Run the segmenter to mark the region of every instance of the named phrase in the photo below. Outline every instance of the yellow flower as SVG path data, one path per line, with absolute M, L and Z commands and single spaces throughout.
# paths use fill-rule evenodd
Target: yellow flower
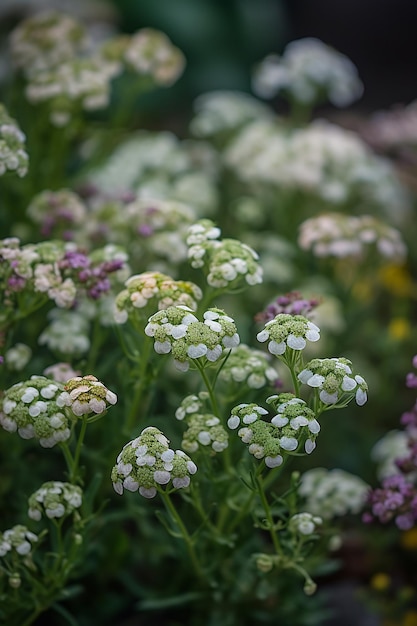
M 378 572 L 372 576 L 370 583 L 371 587 L 375 590 L 381 592 L 386 591 L 389 587 L 391 583 L 391 579 L 389 575 L 383 572 Z
M 405 615 L 402 624 L 402 626 L 417 626 L 417 611 L 415 610 L 409 610 Z
M 411 326 L 409 322 L 406 318 L 402 317 L 395 317 L 390 321 L 388 328 L 388 332 L 391 338 L 398 341 L 401 341 L 409 337 L 411 333 Z
M 383 287 L 384 287 L 395 296 L 404 297 L 412 297 L 416 295 L 416 287 L 408 270 L 403 265 L 391 264 L 383 266 L 379 271 L 379 279 Z
M 413 527 L 415 528 L 413 528 L 402 533 L 401 540 L 401 544 L 405 549 L 410 550 L 416 550 L 417 548 L 417 528 Z

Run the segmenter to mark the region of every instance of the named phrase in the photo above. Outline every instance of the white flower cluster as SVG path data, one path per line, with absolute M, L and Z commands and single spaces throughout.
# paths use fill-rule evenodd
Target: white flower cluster
M 288 525 L 289 529 L 297 534 L 304 536 L 312 535 L 315 531 L 317 526 L 321 525 L 323 522 L 322 518 L 318 516 L 315 516 L 308 512 L 302 512 L 294 515 L 289 519 Z
M 271 423 L 275 426 L 282 429 L 282 433 L 286 436 L 287 447 L 297 448 L 301 440 L 303 440 L 305 452 L 309 455 L 316 447 L 316 439 L 320 430 L 320 425 L 315 416 L 314 412 L 307 406 L 306 402 L 290 393 L 281 393 L 267 398 L 266 402 L 272 406 L 277 414 L 271 419 Z
M 218 378 L 228 383 L 234 382 L 239 384 L 246 383 L 250 389 L 259 389 L 267 385 L 274 386 L 279 380 L 279 375 L 275 368 L 270 365 L 270 356 L 260 350 L 257 350 L 245 344 L 241 344 L 233 350 L 221 370 Z
M 58 66 L 34 74 L 27 86 L 25 91 L 28 101 L 33 104 L 48 102 L 50 120 L 53 125 L 60 127 L 67 125 L 79 107 L 87 111 L 105 108 L 108 104 L 110 99 L 110 88 L 111 80 L 120 72 L 117 64 L 106 61 L 98 55 L 87 58 L 77 58 L 66 61 Z
M 298 375 L 298 379 L 303 383 L 314 389 L 320 401 L 325 405 L 333 405 L 337 404 L 343 406 L 355 398 L 357 404 L 361 406 L 365 404 L 367 400 L 367 395 L 368 385 L 362 376 L 353 374 L 351 361 L 342 357 L 337 358 L 326 358 L 322 359 L 318 358 L 312 359 Z
M 146 427 L 139 436 L 125 445 L 117 458 L 117 463 L 113 468 L 111 474 L 114 490 L 121 496 L 125 489 L 132 492 L 137 492 L 147 498 L 152 498 L 156 495 L 158 490 L 170 489 L 170 482 L 173 489 L 187 488 L 190 483 L 190 476 L 196 473 L 197 467 L 187 454 L 180 450 L 174 450 L 169 447 L 169 441 L 157 427 Z
M 29 17 L 21 22 L 12 32 L 10 38 L 10 46 L 13 64 L 17 68 L 21 69 L 28 78 L 35 74 L 53 67 L 57 67 L 82 52 L 86 45 L 86 39 L 83 25 L 72 17 L 56 11 L 44 11 Z
M 215 308 L 208 309 L 203 315 L 204 322 L 199 321 L 190 308 L 183 306 L 171 306 L 165 310 L 159 311 L 150 317 L 145 328 L 145 335 L 154 338 L 154 349 L 159 354 L 165 354 L 172 353 L 175 366 L 182 371 L 187 371 L 191 360 L 202 359 L 199 363 L 204 366 L 221 358 L 225 350 L 233 348 L 239 345 L 240 339 L 233 319 L 225 314 L 223 310 Z
M 268 422 L 261 418 L 269 412 L 259 405 L 243 403 L 233 408 L 227 423 L 230 429 L 239 429 L 237 434 L 248 447 L 249 452 L 257 459 L 264 459 L 266 466 L 270 468 L 276 467 L 282 464 L 284 459 L 283 455 L 294 453 L 302 446 L 310 454 L 316 446 L 315 441 L 320 428 L 312 410 L 308 408 L 304 401 L 290 394 L 280 394 L 266 399 L 277 410 L 277 414 Z
M 255 120 L 263 119 L 270 120 L 273 118 L 273 111 L 263 103 L 258 100 L 249 94 L 237 91 L 225 91 L 222 90 L 205 93 L 197 97 L 194 103 L 194 109 L 195 115 L 191 121 L 190 128 L 193 135 L 200 138 L 210 138 L 217 135 L 224 134 L 230 134 L 246 124 Z
M 49 366 L 43 371 L 43 375 L 56 381 L 63 383 L 67 382 L 71 378 L 80 375 L 79 371 L 74 370 L 70 364 L 65 362 L 59 362 Z
M 339 107 L 347 106 L 360 97 L 363 92 L 363 85 L 358 75 L 357 69 L 349 58 L 316 38 L 308 37 L 290 42 L 286 47 L 282 56 L 274 54 L 268 55 L 257 67 L 254 73 L 252 82 L 254 93 L 263 98 L 271 98 L 283 92 L 289 99 L 312 105 L 322 101 L 326 98 L 333 104 Z
M 17 432 L 24 439 L 38 438 L 41 447 L 50 448 L 58 443 L 69 439 L 71 432 L 70 420 L 65 410 L 67 395 L 62 384 L 42 376 L 33 376 L 27 381 L 17 383 L 5 391 L 0 406 L 0 425 L 8 432 Z
M 179 78 L 183 71 L 185 66 L 185 58 L 181 51 L 173 45 L 169 38 L 163 33 L 157 30 L 150 28 L 143 28 L 132 35 L 127 44 L 123 57 L 128 66 L 140 75 L 148 76 L 159 86 L 170 86 Z
M 10 116 L 5 106 L 0 103 L 0 177 L 7 172 L 15 172 L 20 177 L 24 177 L 28 171 L 29 157 L 25 149 L 26 137 L 19 127 L 15 119 Z
M 194 311 L 197 309 L 197 302 L 201 299 L 202 295 L 201 289 L 194 283 L 187 281 L 177 281 L 167 275 L 157 272 L 146 272 L 129 277 L 125 284 L 126 289 L 123 290 L 116 296 L 114 318 L 117 323 L 121 324 L 127 321 L 129 317 L 138 313 L 142 309 L 148 306 L 153 306 L 153 309 L 163 310 L 171 306 L 183 305 Z
M 268 321 L 265 325 L 264 329 L 257 334 L 258 341 L 262 343 L 268 341 L 268 349 L 270 353 L 276 356 L 280 356 L 284 354 L 288 348 L 298 351 L 303 350 L 306 346 L 308 341 L 315 342 L 320 339 L 320 329 L 312 322 L 302 315 L 296 315 L 280 313 L 272 320 Z
M 185 397 L 176 411 L 175 415 L 178 420 L 185 420 L 188 427 L 183 436 L 181 444 L 184 450 L 191 453 L 197 451 L 200 446 L 206 447 L 210 446 L 213 452 L 220 452 L 228 447 L 228 433 L 222 425 L 219 418 L 204 411 L 204 402 L 207 398 L 208 394 L 201 391 L 199 395 L 190 395 Z
M 376 472 L 379 479 L 382 480 L 386 477 L 402 473 L 396 463 L 396 459 L 401 459 L 407 457 L 410 453 L 410 449 L 409 445 L 410 439 L 410 435 L 404 430 L 393 429 L 384 434 L 373 446 L 371 452 L 371 458 L 377 464 Z
M 51 321 L 42 332 L 39 336 L 38 341 L 39 345 L 46 345 L 52 352 L 61 356 L 70 357 L 78 357 L 87 353 L 90 347 L 90 323 L 86 316 L 80 311 L 54 308 L 48 313 L 48 317 Z
M 64 388 L 67 393 L 65 398 L 66 406 L 69 406 L 74 414 L 78 417 L 86 415 L 90 418 L 94 419 L 106 412 L 109 406 L 116 404 L 117 400 L 117 395 L 111 391 L 101 382 L 94 376 L 88 375 L 83 377 L 79 376 L 69 379 L 65 384 Z
M 138 199 L 155 199 L 176 201 L 193 208 L 200 215 L 210 215 L 215 211 L 218 201 L 217 175 L 219 167 L 218 154 L 211 145 L 205 142 L 192 140 L 181 140 L 171 132 L 141 130 L 129 134 L 129 138 L 119 143 L 106 160 L 86 175 L 86 182 L 96 188 L 104 195 L 122 194 L 129 190 L 133 191 Z M 198 218 L 195 214 L 191 222 Z
M 348 514 L 358 514 L 365 505 L 370 486 L 357 476 L 338 468 L 330 470 L 321 467 L 308 470 L 302 474 L 300 487 L 298 492 L 300 497 L 304 499 L 304 505 L 307 511 L 324 519 L 329 520 L 337 516 L 344 516 Z
M 82 505 L 82 489 L 77 485 L 59 481 L 47 481 L 29 497 L 28 504 L 28 516 L 35 521 L 41 520 L 43 514 L 50 519 L 54 518 L 58 519 L 66 517 L 71 514 Z
M 393 204 L 402 213 L 410 206 L 409 198 L 392 165 L 389 161 L 373 153 L 358 134 L 324 120 L 318 119 L 304 127 L 296 127 L 290 130 L 283 124 L 261 120 L 247 124 L 227 145 L 223 155 L 225 163 L 247 187 L 256 189 L 258 196 L 262 189 L 271 189 L 281 192 L 295 191 L 315 196 L 329 204 L 339 206 L 354 199 L 357 206 L 369 209 L 370 204 L 391 214 Z
M 184 241 L 188 226 L 195 220 L 195 211 L 190 207 L 180 202 L 149 198 L 142 198 L 127 204 L 124 210 L 123 217 L 131 237 L 134 233 L 134 243 L 137 248 L 138 235 L 141 237 L 141 244 L 147 251 L 167 259 L 171 263 L 179 263 L 187 258 L 187 248 Z
M 38 536 L 34 533 L 28 530 L 26 526 L 22 525 L 15 525 L 15 526 L 3 532 L 0 532 L 0 557 L 3 557 L 14 550 L 19 556 L 26 556 L 32 551 L 32 544 L 38 541 Z
M 81 225 L 86 221 L 87 213 L 86 207 L 79 195 L 69 189 L 54 190 L 44 190 L 33 197 L 26 211 L 27 216 L 34 222 L 41 227 L 41 232 L 46 235 L 53 233 L 53 229 L 60 224 L 64 231 L 64 235 L 72 226 Z
M 204 268 L 207 275 L 207 282 L 209 286 L 216 288 L 224 288 L 235 289 L 247 285 L 255 285 L 261 283 L 263 278 L 262 268 L 258 262 L 258 254 L 249 246 L 237 240 L 228 238 L 218 241 L 217 239 L 220 235 L 220 231 L 210 220 L 204 219 L 189 227 L 187 236 L 188 254 L 192 267 L 197 268 Z
M 403 261 L 407 253 L 407 249 L 401 234 L 397 229 L 389 226 L 377 218 L 369 215 L 353 216 L 340 213 L 327 213 L 306 220 L 300 226 L 298 241 L 299 246 L 305 250 L 311 250 L 316 257 L 356 258 L 361 259 L 373 248 L 378 254 L 387 259 L 397 261 Z
M 19 371 L 23 369 L 27 364 L 32 356 L 32 352 L 31 348 L 27 345 L 19 342 L 17 343 L 6 351 L 4 357 L 4 361 L 8 369 L 15 371 Z

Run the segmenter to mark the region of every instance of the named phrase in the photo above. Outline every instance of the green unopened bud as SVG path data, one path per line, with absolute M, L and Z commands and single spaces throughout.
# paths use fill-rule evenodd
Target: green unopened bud
M 316 592 L 317 588 L 317 584 L 311 579 L 310 579 L 306 581 L 306 582 L 303 589 L 304 593 L 309 596 L 313 595 Z
M 11 574 L 9 578 L 9 584 L 12 588 L 16 589 L 20 587 L 21 585 L 21 578 L 19 574 L 20 573 L 15 572 Z
M 263 554 L 259 554 L 256 558 L 256 566 L 258 570 L 262 572 L 267 573 L 273 569 L 274 565 L 274 560 L 272 556 L 271 555 Z

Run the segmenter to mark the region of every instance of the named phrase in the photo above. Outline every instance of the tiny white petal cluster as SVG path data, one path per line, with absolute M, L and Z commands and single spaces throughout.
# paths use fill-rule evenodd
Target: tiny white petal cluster
M 279 381 L 279 373 L 270 365 L 270 355 L 266 354 L 260 350 L 253 349 L 245 344 L 240 344 L 230 355 L 221 370 L 219 375 L 219 379 L 229 383 L 233 381 L 239 384 L 245 382 L 251 389 L 259 389 L 267 385 L 273 386 Z
M 12 32 L 10 38 L 11 55 L 14 66 L 22 70 L 28 78 L 36 73 L 50 68 L 59 66 L 62 62 L 67 61 L 83 50 L 86 40 L 83 25 L 71 16 L 52 10 L 38 13 L 20 22 Z
M 196 452 L 200 446 L 205 447 L 210 446 L 212 452 L 216 453 L 221 452 L 228 447 L 228 433 L 222 425 L 219 418 L 212 414 L 205 411 L 204 405 L 208 398 L 207 392 L 201 392 L 197 395 L 190 395 L 185 397 L 176 411 L 175 415 L 180 421 L 185 420 L 188 429 L 184 432 L 181 444 L 183 449 L 188 453 Z
M 233 408 L 227 423 L 229 428 L 233 430 L 240 429 L 236 432 L 243 442 L 248 445 L 248 450 L 256 459 L 264 459 L 266 466 L 270 468 L 277 467 L 283 463 L 285 455 L 297 452 L 303 445 L 306 453 L 311 453 L 316 446 L 315 440 L 321 427 L 315 418 L 312 410 L 308 408 L 305 402 L 292 394 L 287 393 L 271 396 L 266 400 L 278 412 L 269 422 L 261 418 L 269 412 L 259 405 L 242 403 Z
M 121 496 L 125 489 L 132 492 L 138 491 L 144 498 L 153 498 L 164 485 L 166 489 L 180 489 L 188 487 L 190 483 L 190 476 L 196 473 L 197 467 L 187 454 L 180 450 L 174 450 L 169 447 L 169 441 L 157 427 L 146 427 L 139 436 L 125 445 L 117 458 L 117 463 L 113 468 L 111 474 L 114 490 Z
M 68 440 L 71 433 L 71 422 L 65 409 L 67 395 L 62 384 L 42 376 L 32 376 L 28 381 L 17 383 L 5 391 L 0 406 L 0 424 L 7 432 L 16 432 L 24 439 L 38 438 L 41 447 L 50 448 L 62 441 Z
M 59 519 L 68 516 L 81 506 L 82 502 L 82 490 L 79 486 L 64 482 L 58 481 L 50 481 L 45 483 L 29 497 L 28 504 L 28 514 L 31 519 L 38 521 L 41 519 L 43 514 L 50 519 Z
M 290 98 L 306 104 L 313 104 L 322 101 L 326 96 L 331 103 L 339 107 L 347 106 L 360 97 L 363 91 L 363 85 L 358 75 L 356 67 L 349 58 L 316 38 L 308 37 L 290 42 L 286 47 L 282 56 L 274 54 L 268 55 L 257 67 L 253 76 L 253 90 L 259 96 L 265 98 L 271 98 L 278 94 L 283 92 Z
M 64 387 L 67 394 L 65 398 L 66 406 L 69 406 L 74 414 L 78 417 L 85 415 L 95 418 L 97 416 L 105 413 L 109 406 L 116 404 L 117 400 L 117 395 L 108 389 L 95 377 L 91 375 L 81 377 L 79 376 L 70 379 L 66 382 Z
M 219 134 L 232 131 L 252 121 L 260 119 L 272 119 L 273 113 L 271 109 L 254 97 L 244 92 L 217 90 L 198 96 L 194 103 L 195 114 L 190 125 L 190 129 L 194 136 L 201 138 L 212 137 Z
M 3 532 L 0 532 L 0 558 L 5 556 L 10 552 L 15 552 L 21 556 L 27 556 L 32 550 L 32 544 L 38 541 L 38 536 L 34 533 L 28 530 L 26 526 L 22 525 L 15 525 L 15 526 Z
M 181 51 L 173 45 L 169 38 L 163 33 L 151 28 L 143 28 L 136 32 L 128 41 L 123 57 L 128 66 L 140 75 L 146 75 L 152 78 L 155 83 L 160 86 L 170 86 L 179 78 L 183 71 L 185 66 L 185 59 Z
M 354 398 L 359 406 L 365 405 L 367 398 L 368 385 L 362 376 L 353 374 L 351 361 L 342 357 L 336 358 L 312 359 L 298 375 L 298 379 L 315 390 L 321 402 L 325 405 L 335 405 L 338 403 L 346 403 Z
M 178 281 L 165 274 L 150 271 L 140 274 L 131 276 L 125 283 L 126 288 L 117 295 L 115 301 L 115 309 L 114 316 L 116 323 L 124 323 L 132 315 L 138 312 L 138 309 L 144 309 L 147 305 L 156 304 L 159 310 L 164 310 L 170 306 L 183 305 L 194 311 L 197 309 L 197 301 L 201 299 L 202 295 L 201 289 L 193 283 L 188 281 Z
M 315 531 L 317 526 L 321 525 L 323 522 L 322 518 L 318 516 L 315 516 L 308 512 L 302 512 L 294 515 L 290 518 L 288 525 L 290 529 L 297 534 L 304 536 L 312 535 Z
M 311 250 L 314 255 L 321 258 L 328 257 L 364 259 L 372 248 L 383 258 L 399 262 L 405 259 L 408 250 L 400 232 L 377 218 L 369 215 L 353 216 L 340 213 L 327 213 L 308 219 L 301 224 L 298 241 L 301 248 L 305 250 Z
M 315 120 L 308 125 L 290 130 L 282 124 L 261 119 L 245 125 L 227 145 L 223 157 L 227 167 L 257 195 L 270 192 L 271 187 L 278 193 L 303 193 L 309 198 L 317 198 L 337 207 L 352 201 L 357 205 L 382 209 L 392 218 L 391 208 L 394 203 L 400 212 L 410 209 L 410 199 L 393 166 L 386 160 L 372 152 L 365 142 L 354 132 L 323 120 Z
M 49 323 L 39 336 L 38 341 L 39 345 L 46 345 L 53 353 L 67 357 L 78 357 L 87 353 L 90 347 L 90 322 L 84 314 L 79 309 L 75 310 L 70 310 L 55 308 L 48 313 Z
M 188 254 L 192 267 L 197 268 L 204 268 L 207 275 L 207 282 L 211 287 L 232 289 L 246 285 L 255 285 L 262 282 L 263 272 L 258 262 L 258 254 L 249 246 L 235 239 L 229 239 L 217 240 L 220 235 L 220 231 L 210 220 L 204 219 L 189 227 L 187 236 Z
M 186 371 L 189 367 L 190 361 L 202 358 L 204 365 L 218 360 L 223 354 L 226 349 L 234 348 L 239 345 L 240 339 L 233 319 L 225 314 L 222 310 L 215 308 L 208 309 L 203 315 L 204 322 L 199 321 L 190 308 L 185 306 L 171 306 L 165 310 L 159 311 L 150 317 L 145 328 L 145 334 L 154 339 L 154 349 L 159 354 L 165 354 L 172 353 L 176 367 L 182 371 Z
M 301 482 L 298 493 L 304 501 L 304 508 L 313 515 L 317 515 L 326 520 L 349 514 L 357 514 L 365 507 L 370 486 L 360 478 L 350 473 L 340 469 L 314 468 L 305 472 L 301 477 Z
M 17 343 L 6 351 L 4 358 L 5 362 L 7 366 L 10 370 L 19 371 L 23 369 L 27 364 L 32 356 L 32 352 L 31 348 L 27 345 L 22 343 Z
M 28 155 L 25 149 L 26 141 L 26 137 L 19 127 L 17 123 L 13 118 L 9 116 L 8 112 L 4 105 L 0 103 L 0 177 L 7 172 L 11 172 L 15 173 L 20 177 L 24 177 L 28 171 L 29 159 Z
M 288 348 L 299 351 L 303 350 L 306 346 L 308 341 L 315 342 L 320 339 L 320 329 L 312 322 L 303 316 L 280 313 L 272 320 L 268 321 L 265 325 L 264 329 L 257 334 L 257 339 L 262 343 L 268 341 L 268 349 L 270 353 L 276 356 L 280 356 L 284 354 Z

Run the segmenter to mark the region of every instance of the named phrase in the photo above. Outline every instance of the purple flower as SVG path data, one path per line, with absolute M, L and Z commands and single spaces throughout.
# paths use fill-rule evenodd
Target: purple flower
M 277 314 L 284 313 L 294 315 L 302 315 L 308 318 L 310 313 L 319 305 L 319 300 L 314 298 L 310 299 L 306 299 L 297 291 L 293 291 L 277 297 L 276 300 L 268 305 L 265 310 L 259 313 L 255 317 L 255 321 L 260 322 L 266 322 L 275 318 Z

